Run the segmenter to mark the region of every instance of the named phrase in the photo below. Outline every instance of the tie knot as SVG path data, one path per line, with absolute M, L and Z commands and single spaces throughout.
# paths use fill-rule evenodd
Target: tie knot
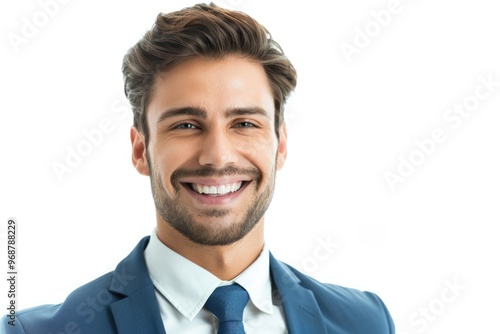
M 238 284 L 234 284 L 232 285 L 224 286 L 216 288 L 205 304 L 205 308 L 214 314 L 219 320 L 219 328 L 229 325 L 229 322 L 233 322 L 236 325 L 242 328 L 243 312 L 245 307 L 249 300 L 249 296 L 246 290 Z

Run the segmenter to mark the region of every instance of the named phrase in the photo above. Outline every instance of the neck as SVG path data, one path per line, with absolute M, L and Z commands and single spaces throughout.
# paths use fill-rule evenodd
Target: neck
M 254 262 L 259 256 L 263 248 L 264 243 L 263 228 L 264 223 L 263 219 L 242 239 L 232 244 L 223 246 L 209 246 L 196 244 L 181 234 L 162 219 L 158 220 L 157 234 L 160 241 L 168 247 L 185 258 L 207 270 L 220 279 L 228 281 L 234 279 Z

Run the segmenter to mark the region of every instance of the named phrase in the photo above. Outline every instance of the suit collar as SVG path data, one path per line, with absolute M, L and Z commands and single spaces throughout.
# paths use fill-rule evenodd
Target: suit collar
M 113 293 L 121 295 L 123 298 L 115 302 L 110 305 L 117 329 L 119 334 L 154 333 L 165 334 L 164 327 L 160 314 L 153 285 L 149 277 L 145 262 L 143 253 L 145 248 L 149 241 L 149 237 L 144 237 L 129 255 L 121 262 L 118 265 L 113 273 L 109 289 Z
M 276 287 L 282 302 L 282 306 L 284 311 L 289 334 L 304 333 L 327 334 L 321 311 L 312 292 L 300 285 L 300 280 L 287 266 L 280 262 L 270 255 L 270 266 L 272 278 Z
M 119 334 L 152 333 L 165 334 L 164 326 L 160 314 L 153 285 L 149 277 L 144 258 L 144 250 L 149 241 L 149 237 L 144 237 L 129 255 L 118 265 L 113 273 L 109 288 L 111 292 L 123 297 L 110 305 L 117 329 Z M 312 292 L 300 285 L 300 280 L 286 265 L 276 260 L 270 253 L 270 267 L 272 278 L 281 299 L 289 334 L 306 333 L 327 334 L 321 311 Z

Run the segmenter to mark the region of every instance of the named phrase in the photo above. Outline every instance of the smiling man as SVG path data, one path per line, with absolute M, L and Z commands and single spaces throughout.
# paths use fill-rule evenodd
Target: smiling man
M 274 105 L 272 91 L 263 66 L 246 56 L 229 54 L 219 58 L 192 58 L 157 76 L 147 111 L 148 142 L 138 128 L 132 127 L 133 162 L 139 172 L 151 177 L 152 189 L 157 211 L 157 234 L 160 241 L 174 251 L 225 280 L 233 279 L 256 260 L 263 247 L 263 216 L 270 203 L 274 187 L 275 172 L 283 165 L 286 155 L 286 132 L 284 124 L 278 127 L 279 133 L 275 134 Z
M 272 199 L 276 173 L 285 163 L 287 152 L 287 133 L 283 115 L 285 101 L 296 85 L 295 69 L 265 28 L 244 13 L 202 4 L 172 13 L 159 15 L 154 26 L 125 56 L 123 66 L 126 93 L 134 111 L 134 125 L 131 130 L 132 162 L 139 173 L 150 178 L 156 213 L 157 226 L 150 237 L 145 237 L 115 270 L 75 290 L 62 304 L 38 307 L 20 312 L 15 326 L 3 324 L 8 333 L 217 333 L 221 334 L 254 333 L 335 333 L 342 334 L 353 333 L 380 334 L 394 333 L 394 324 L 384 304 L 375 294 L 319 282 L 274 259 L 264 243 L 264 215 Z

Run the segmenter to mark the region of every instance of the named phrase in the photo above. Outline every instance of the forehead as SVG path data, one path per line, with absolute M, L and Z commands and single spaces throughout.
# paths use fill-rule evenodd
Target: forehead
M 160 74 L 156 79 L 147 112 L 149 121 L 154 121 L 163 110 L 174 108 L 195 107 L 206 110 L 207 114 L 221 113 L 229 109 L 238 108 L 258 107 L 266 110 L 271 118 L 274 113 L 274 101 L 270 84 L 263 67 L 258 63 L 245 58 L 234 56 L 229 56 L 222 59 L 216 59 L 196 58 L 185 61 Z

